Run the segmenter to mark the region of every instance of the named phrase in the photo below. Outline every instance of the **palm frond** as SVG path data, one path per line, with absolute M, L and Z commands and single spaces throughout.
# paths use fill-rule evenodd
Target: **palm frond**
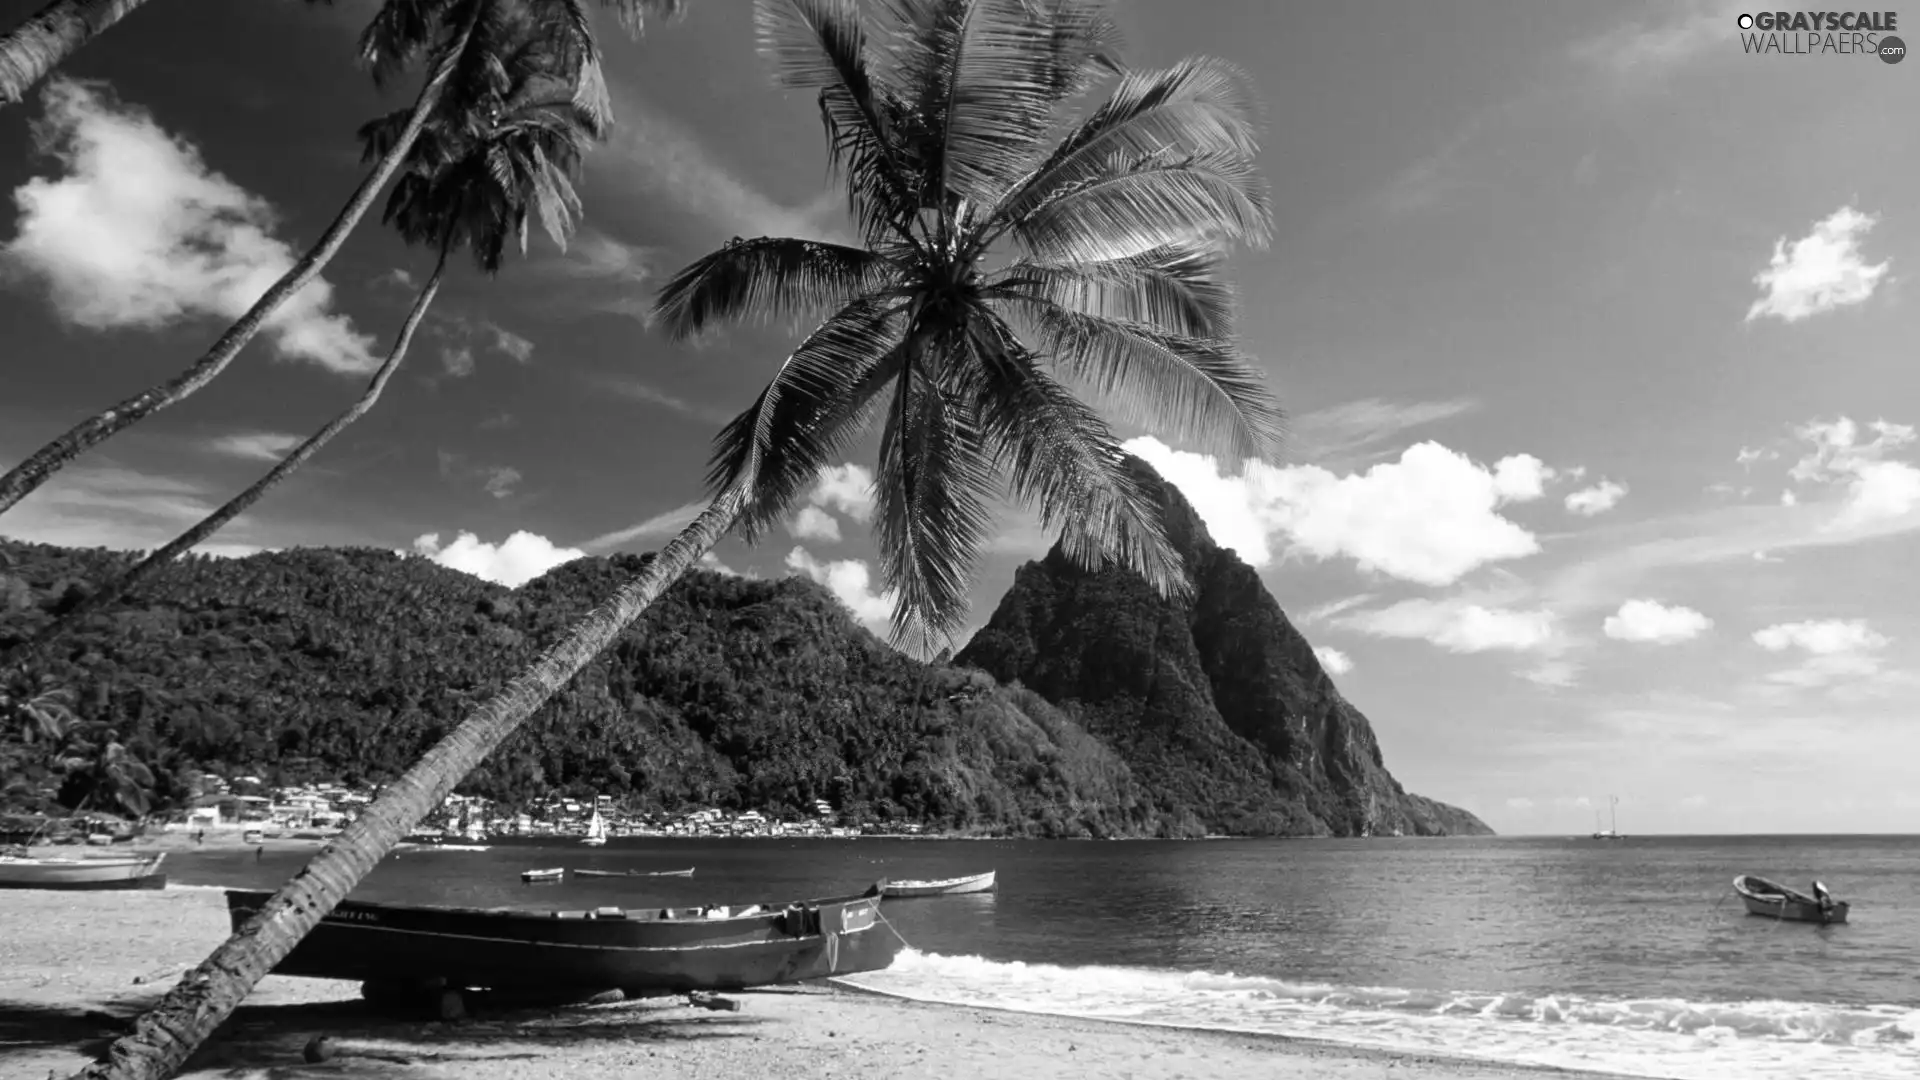
M 815 481 L 818 474 L 869 422 L 873 400 L 899 369 L 903 325 L 900 308 L 862 297 L 829 317 L 790 355 L 752 404 L 716 435 L 706 481 L 714 496 L 744 485 L 751 493 L 736 528 L 751 543 L 778 521 Z
M 1284 417 L 1267 389 L 1263 374 L 1224 342 L 1165 333 L 1149 325 L 1097 317 L 1038 302 L 1017 299 L 1007 304 L 1033 325 L 1041 341 L 1041 350 L 1064 374 L 1103 396 L 1123 419 L 1152 429 L 1170 431 L 1174 437 L 1236 460 L 1248 458 L 1276 462 L 1283 438 Z
M 1058 265 L 1017 261 L 990 282 L 991 294 L 1029 296 L 1071 311 L 1107 319 L 1148 324 L 1168 333 L 1195 338 L 1229 339 L 1233 336 L 1235 296 L 1223 275 L 1225 255 L 1218 249 L 1185 245 L 1172 245 L 1151 250 L 1135 257 L 1108 261 Z
M 1163 530 L 1160 503 L 1128 466 L 1125 453 L 1101 417 L 1043 371 L 1007 324 L 988 314 L 968 327 L 973 363 L 965 366 L 961 391 L 996 450 L 996 464 L 1010 480 L 1010 492 L 1017 501 L 1037 509 L 1048 532 L 1059 529 L 1062 552 L 1079 565 L 1096 571 L 1111 563 L 1137 572 L 1161 595 L 1176 599 L 1190 595 L 1192 585 L 1183 562 Z
M 650 319 L 675 340 L 691 337 L 715 323 L 735 321 L 744 317 L 820 319 L 855 298 L 881 290 L 892 275 L 892 263 L 885 256 L 867 250 L 818 241 L 782 238 L 736 239 L 679 272 L 662 288 Z
M 1271 228 L 1271 212 L 1264 180 L 1248 160 L 1230 153 L 1173 157 L 1169 155 L 1111 162 L 1103 176 L 1055 196 L 1013 222 L 1012 235 L 1037 260 L 1048 262 L 1098 262 L 1132 258 L 1157 248 L 1173 245 L 1210 246 L 1232 241 L 1263 245 Z
M 848 178 L 849 209 L 870 245 L 890 233 L 916 243 L 911 227 L 920 196 L 893 147 L 893 120 L 897 110 L 889 108 L 889 97 L 869 70 L 867 37 L 857 0 L 756 0 L 756 25 L 760 52 L 772 62 L 778 86 L 815 92 L 828 141 L 829 162 Z
M 993 524 L 990 503 L 998 483 L 991 447 L 975 415 L 935 380 L 916 376 L 917 358 L 910 357 L 898 380 L 880 445 L 876 487 L 875 529 L 884 586 L 896 596 L 891 637 L 895 646 L 915 646 L 927 655 L 948 641 L 965 619 L 972 568 Z
M 1069 132 L 1038 167 L 995 209 L 995 219 L 1016 222 L 1050 198 L 1106 175 L 1116 158 L 1137 158 L 1167 153 L 1238 157 L 1249 161 L 1259 153 L 1254 100 L 1243 72 L 1224 62 L 1205 57 L 1185 59 L 1164 70 L 1129 73 L 1122 77 L 1106 101 Z

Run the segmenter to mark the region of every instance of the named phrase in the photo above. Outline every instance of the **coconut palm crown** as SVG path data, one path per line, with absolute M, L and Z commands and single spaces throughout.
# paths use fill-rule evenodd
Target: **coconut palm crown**
M 716 437 L 708 480 L 713 492 L 747 491 L 737 528 L 749 541 L 767 530 L 851 441 L 880 419 L 875 525 L 885 585 L 896 593 L 893 640 L 930 651 L 964 619 L 971 566 L 990 533 L 996 495 L 1033 508 L 1081 565 L 1127 565 L 1168 596 L 1190 588 L 1181 564 L 1109 424 L 1076 389 L 1131 422 L 1234 458 L 1270 459 L 1278 452 L 1280 416 L 1257 369 L 1233 346 L 1232 295 L 1221 275 L 1229 243 L 1264 243 L 1271 225 L 1267 192 L 1254 166 L 1256 130 L 1241 75 L 1215 59 L 1187 59 L 1163 70 L 1120 73 L 1113 56 L 1118 36 L 1105 4 L 1088 0 L 883 0 L 865 14 L 856 0 L 757 0 L 758 36 L 784 87 L 816 93 L 833 164 L 846 185 L 860 245 L 791 238 L 737 239 L 678 273 L 660 293 L 656 322 L 676 339 L 749 316 L 818 321 L 756 400 Z M 1066 106 L 1105 82 L 1105 96 L 1076 120 Z

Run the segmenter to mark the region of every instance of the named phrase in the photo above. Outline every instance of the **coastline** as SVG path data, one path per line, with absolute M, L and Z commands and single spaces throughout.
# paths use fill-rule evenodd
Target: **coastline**
M 777 1075 L 785 1078 L 1011 1076 L 1032 1080 L 1109 1076 L 1148 1080 L 1275 1073 L 1306 1080 L 1397 1077 L 1409 1080 L 1522 1080 L 1551 1077 L 1624 1078 L 1603 1074 L 1374 1050 L 1291 1037 L 1156 1026 L 919 1002 L 842 984 L 782 988 L 728 995 L 742 1004 L 740 1012 L 706 1012 L 669 999 L 479 1016 L 456 1025 L 380 1017 L 364 1011 L 352 983 L 267 976 L 228 1026 L 180 1075 L 208 1078 L 233 1074 L 393 1076 L 509 1080 L 532 1076 L 572 1080 L 645 1074 L 701 1080 L 732 1080 L 743 1075 Z M 227 920 L 220 890 L 195 888 L 139 892 L 0 891 L 0 1074 L 36 1077 L 74 1073 L 135 1015 L 226 936 Z M 319 1033 L 333 1039 L 339 1055 L 326 1065 L 304 1066 L 301 1049 Z

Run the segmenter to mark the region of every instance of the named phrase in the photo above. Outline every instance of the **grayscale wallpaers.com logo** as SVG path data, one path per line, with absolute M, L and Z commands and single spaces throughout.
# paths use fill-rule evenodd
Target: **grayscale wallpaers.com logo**
M 1765 11 L 1739 15 L 1736 20 L 1744 51 L 1751 54 L 1875 56 L 1885 64 L 1897 64 L 1906 57 L 1904 41 L 1893 34 L 1897 29 L 1897 12 L 1863 12 Z

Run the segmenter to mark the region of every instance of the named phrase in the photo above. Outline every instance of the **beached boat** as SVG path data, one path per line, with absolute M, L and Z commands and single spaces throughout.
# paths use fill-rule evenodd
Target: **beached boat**
M 996 888 L 995 871 L 989 871 L 982 874 L 948 879 L 891 881 L 883 883 L 884 895 L 890 898 L 900 898 L 957 895 L 990 892 Z
M 577 877 L 600 878 L 631 877 L 693 877 L 695 868 L 657 871 L 576 869 L 571 872 Z
M 733 990 L 878 970 L 891 964 L 901 941 L 880 916 L 880 891 L 877 885 L 863 895 L 785 903 L 641 910 L 529 911 L 421 906 L 345 901 L 322 919 L 273 970 L 276 974 L 360 981 L 369 1000 L 393 1000 L 420 989 L 485 989 L 509 993 L 592 994 L 617 988 L 633 996 Z M 268 892 L 230 891 L 225 895 L 236 930 L 269 900 Z
M 165 888 L 165 875 L 159 869 L 165 856 L 161 855 L 73 859 L 0 856 L 0 888 L 83 890 Z
M 1735 877 L 1733 886 L 1749 913 L 1784 920 L 1825 924 L 1846 923 L 1850 906 L 1849 902 L 1833 900 L 1822 884 L 1816 881 L 1814 887 L 1819 896 L 1807 894 L 1756 875 L 1747 874 Z
M 521 873 L 521 880 L 526 883 L 557 882 L 561 880 L 564 874 L 564 868 L 527 869 Z

